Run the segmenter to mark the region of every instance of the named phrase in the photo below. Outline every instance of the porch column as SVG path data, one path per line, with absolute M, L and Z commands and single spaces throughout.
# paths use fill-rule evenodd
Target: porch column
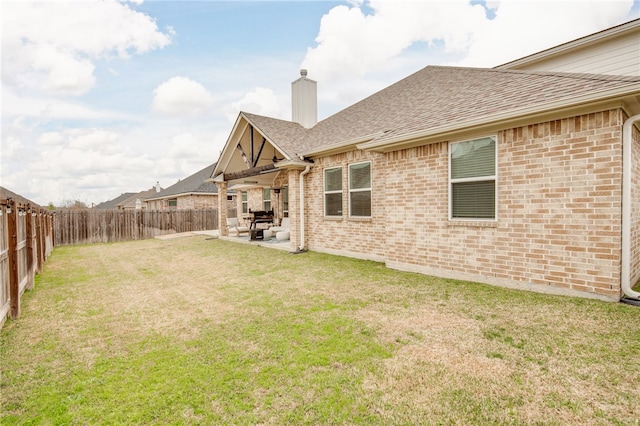
M 299 192 L 300 188 L 299 181 L 301 170 L 292 169 L 288 171 L 289 202 L 289 213 L 290 235 L 290 243 L 292 252 L 300 246 L 300 199 Z
M 228 182 L 216 182 L 218 193 L 218 220 L 219 236 L 228 236 L 227 224 L 227 194 Z

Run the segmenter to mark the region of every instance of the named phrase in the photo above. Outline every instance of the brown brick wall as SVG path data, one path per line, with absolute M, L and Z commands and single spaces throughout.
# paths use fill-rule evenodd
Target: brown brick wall
M 352 152 L 315 159 L 315 165 L 306 180 L 308 199 L 309 248 L 320 251 L 347 252 L 351 255 L 384 259 L 389 266 L 437 275 L 469 279 L 501 285 L 531 288 L 560 293 L 589 295 L 612 300 L 620 295 L 621 158 L 622 114 L 617 109 L 498 132 L 498 217 L 496 222 L 461 222 L 448 220 L 448 143 L 444 142 L 384 154 Z M 347 218 L 347 164 L 371 158 L 373 175 L 373 217 L 368 221 L 354 221 Z M 343 197 L 345 216 L 339 220 L 323 219 L 323 168 L 343 164 Z M 635 255 L 634 270 L 637 276 L 640 269 L 640 255 Z M 635 234 L 633 247 L 640 248 L 640 236 Z M 640 220 L 640 214 L 635 215 L 636 225 Z
M 177 197 L 177 209 L 204 209 L 217 208 L 218 204 L 217 195 L 214 196 L 210 195 L 188 195 L 190 196 Z
M 354 151 L 349 153 L 338 154 L 316 159 L 314 166 L 305 178 L 305 187 L 307 216 L 306 231 L 308 236 L 307 243 L 309 249 L 379 260 L 384 260 L 385 224 L 384 212 L 385 208 L 385 182 L 387 172 L 383 154 Z M 352 219 L 348 217 L 348 165 L 371 160 L 372 186 L 372 217 L 368 219 Z M 323 182 L 324 168 L 342 166 L 343 202 L 343 216 L 337 219 L 324 217 L 324 195 Z

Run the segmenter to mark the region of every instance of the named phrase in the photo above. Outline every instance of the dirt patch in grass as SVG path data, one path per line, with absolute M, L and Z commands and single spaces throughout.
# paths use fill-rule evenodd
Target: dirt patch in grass
M 8 322 L 1 333 L 3 424 L 27 422 L 61 423 L 310 424 L 483 424 L 487 423 L 600 424 L 634 424 L 640 417 L 640 337 L 633 325 L 640 323 L 640 309 L 626 305 L 541 295 L 388 270 L 381 264 L 315 253 L 295 254 L 198 237 L 57 248 L 36 284 L 36 290 L 25 295 L 21 320 Z

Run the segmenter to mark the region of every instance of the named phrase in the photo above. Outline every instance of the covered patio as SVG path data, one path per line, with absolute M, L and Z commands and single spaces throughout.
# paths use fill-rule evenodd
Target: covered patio
M 303 234 L 303 215 L 302 208 L 301 177 L 313 164 L 302 159 L 295 153 L 300 151 L 297 146 L 304 138 L 304 130 L 299 124 L 250 114 L 242 112 L 239 116 L 210 179 L 217 185 L 219 197 L 219 208 L 220 238 L 240 242 L 281 248 L 294 252 L 304 249 Z M 235 219 L 223 203 L 229 191 L 234 191 L 237 195 Z M 286 223 L 287 239 L 281 235 L 277 239 L 275 233 L 270 232 L 271 228 L 280 227 Z M 227 225 L 234 221 L 233 226 Z

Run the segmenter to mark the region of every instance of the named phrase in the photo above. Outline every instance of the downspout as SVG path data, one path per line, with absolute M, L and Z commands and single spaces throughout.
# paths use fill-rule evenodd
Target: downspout
M 299 177 L 300 205 L 300 245 L 297 251 L 299 253 L 305 251 L 305 234 L 304 230 L 305 222 L 305 216 L 304 201 L 305 203 L 304 194 L 304 177 L 310 170 L 311 166 L 307 165 L 304 171 L 301 172 Z
M 622 194 L 622 243 L 621 247 L 622 251 L 621 256 L 621 287 L 624 294 L 629 298 L 640 300 L 640 293 L 632 290 L 631 275 L 631 197 L 632 171 L 632 146 L 633 142 L 632 133 L 633 125 L 640 120 L 640 114 L 630 117 L 623 125 L 623 171 Z

